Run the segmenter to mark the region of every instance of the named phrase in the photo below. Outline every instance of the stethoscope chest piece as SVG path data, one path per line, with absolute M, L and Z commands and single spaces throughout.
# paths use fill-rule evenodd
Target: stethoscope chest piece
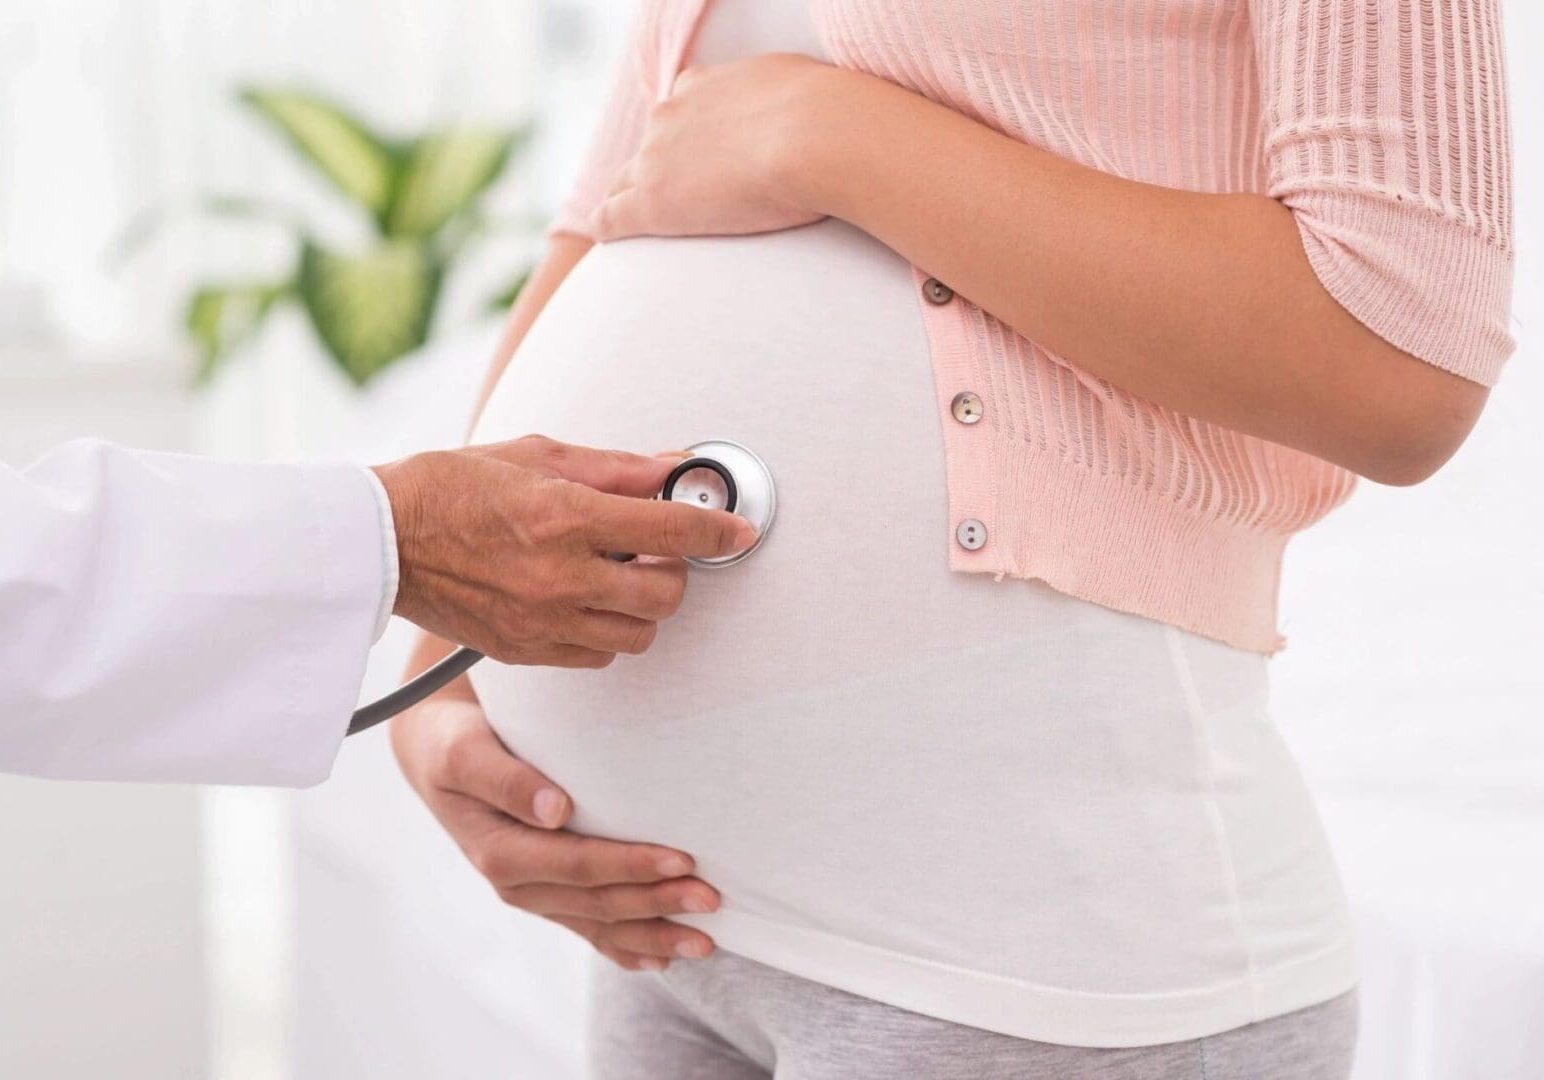
M 717 568 L 737 564 L 754 552 L 765 539 L 774 519 L 776 506 L 775 487 L 770 470 L 760 457 L 742 445 L 728 440 L 709 440 L 687 447 L 690 456 L 672 470 L 661 489 L 660 499 L 688 503 L 707 509 L 720 509 L 735 513 L 749 521 L 758 531 L 757 541 L 743 551 L 721 558 L 686 558 L 690 565 L 705 568 Z

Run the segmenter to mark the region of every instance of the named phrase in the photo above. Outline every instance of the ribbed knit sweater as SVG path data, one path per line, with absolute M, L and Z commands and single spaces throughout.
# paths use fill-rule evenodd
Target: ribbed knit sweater
M 809 0 L 827 54 L 839 65 L 883 77 L 1016 138 L 1117 176 L 1199 192 L 1268 194 L 1293 211 L 1310 264 L 1327 290 L 1355 317 L 1395 347 L 1462 377 L 1491 386 L 1513 346 L 1508 331 L 1512 261 L 1511 162 L 1497 0 L 1218 0 L 1204 5 L 1191 0 Z M 1287 539 L 1338 506 L 1354 488 L 1350 472 L 1304 453 L 1172 411 L 1094 377 L 929 279 L 918 267 L 918 293 L 932 352 L 953 523 L 978 522 L 986 543 L 940 536 L 954 570 L 1039 578 L 1067 593 L 1265 653 L 1281 647 L 1276 614 L 1280 561 Z M 640 141 L 650 105 L 666 96 L 709 0 L 644 0 L 637 28 L 579 182 L 551 230 L 589 236 L 589 218 Z M 960 423 L 951 404 L 963 390 L 982 398 L 981 422 Z

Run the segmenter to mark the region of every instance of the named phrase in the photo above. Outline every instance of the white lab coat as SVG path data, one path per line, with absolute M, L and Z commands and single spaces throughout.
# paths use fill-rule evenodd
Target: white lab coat
M 0 771 L 59 778 L 304 785 L 326 778 L 345 732 L 387 596 L 389 508 L 383 514 L 372 475 L 355 465 L 237 463 L 122 449 L 96 440 L 65 444 L 22 471 L 0 467 Z

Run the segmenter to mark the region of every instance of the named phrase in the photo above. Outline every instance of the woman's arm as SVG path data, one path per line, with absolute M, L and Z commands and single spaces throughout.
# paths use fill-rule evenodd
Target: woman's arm
M 1402 351 L 1361 323 L 1326 290 L 1308 261 L 1294 211 L 1272 197 L 1186 192 L 1122 179 L 1018 141 L 885 80 L 791 56 L 768 56 L 684 73 L 671 99 L 654 109 L 641 148 L 594 217 L 593 231 L 600 240 L 640 233 L 743 232 L 792 225 L 823 215 L 839 216 L 878 238 L 1013 328 L 1116 386 L 1173 410 L 1306 451 L 1382 482 L 1409 485 L 1432 474 L 1464 440 L 1487 398 L 1487 388 Z
M 784 175 L 800 206 L 849 221 L 882 241 L 1012 327 L 1119 388 L 1179 412 L 1303 450 L 1386 484 L 1412 484 L 1433 474 L 1463 442 L 1486 401 L 1487 389 L 1400 351 L 1362 324 L 1333 298 L 1310 267 L 1292 211 L 1269 196 L 1194 194 L 1122 179 L 1022 143 L 881 80 L 827 68 L 814 119 L 793 142 Z
M 391 745 L 406 779 L 461 850 L 506 903 L 548 919 L 588 939 L 597 950 L 624 968 L 660 970 L 675 956 L 706 956 L 714 946 L 708 934 L 667 921 L 672 914 L 715 910 L 719 897 L 711 887 L 691 876 L 694 861 L 685 853 L 656 845 L 623 843 L 582 836 L 563 830 L 574 809 L 568 796 L 536 769 L 508 752 L 490 728 L 469 679 L 463 676 L 391 722 Z M 472 415 L 472 427 L 529 328 L 592 242 L 559 232 L 511 311 Z M 425 633 L 417 641 L 404 675 L 410 679 L 450 653 L 452 644 Z

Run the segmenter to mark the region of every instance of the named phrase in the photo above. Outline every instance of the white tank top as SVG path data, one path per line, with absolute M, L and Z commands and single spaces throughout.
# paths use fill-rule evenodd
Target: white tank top
M 648 653 L 599 671 L 478 666 L 473 681 L 501 738 L 573 794 L 576 831 L 680 846 L 725 897 L 720 913 L 681 919 L 712 933 L 721 948 L 902 1008 L 1041 1041 L 1130 1046 L 1196 1037 L 1327 999 L 1355 983 L 1349 929 L 1338 881 L 1309 797 L 1267 714 L 1266 660 L 1167 626 L 1068 597 L 1040 583 L 951 573 L 935 538 L 947 532 L 944 463 L 925 334 L 908 264 L 871 238 L 838 221 L 751 238 L 637 239 L 596 247 L 580 262 L 522 344 L 476 431 L 480 442 L 536 431 L 574 442 L 652 452 L 719 436 L 743 442 L 765 459 L 778 480 L 779 516 L 760 551 L 730 569 L 692 570 L 685 604 Z M 693 62 L 714 63 L 769 50 L 823 55 L 805 0 L 717 0 L 696 37 Z

